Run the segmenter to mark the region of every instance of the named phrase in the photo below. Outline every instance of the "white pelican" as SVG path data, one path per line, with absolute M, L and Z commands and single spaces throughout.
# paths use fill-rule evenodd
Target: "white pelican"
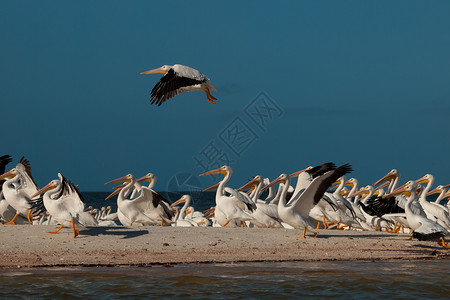
M 292 197 L 297 197 L 309 186 L 313 179 L 317 177 L 326 173 L 327 172 L 336 168 L 335 164 L 330 162 L 331 163 L 327 163 L 313 167 L 309 167 L 305 169 L 295 172 L 289 175 L 290 178 L 297 177 L 297 183 L 293 193 Z M 289 196 L 288 199 L 289 201 Z
M 118 193 L 117 203 L 118 205 L 118 217 L 122 224 L 126 226 L 141 225 L 154 225 L 159 223 L 164 226 L 164 223 L 171 224 L 171 220 L 174 216 L 173 211 L 169 208 L 167 208 L 163 202 L 164 198 L 160 195 L 152 190 L 140 185 L 132 174 L 129 174 L 125 176 L 106 183 L 104 184 L 109 184 L 121 182 L 126 182 L 125 186 L 121 186 L 106 198 L 107 199 Z M 136 192 L 129 198 L 132 188 L 136 188 Z
M 165 74 L 159 81 L 152 90 L 151 95 L 151 104 L 155 103 L 159 105 L 183 92 L 201 90 L 206 93 L 207 100 L 211 103 L 215 103 L 216 98 L 211 95 L 209 91 L 216 91 L 215 87 L 210 83 L 210 79 L 195 69 L 180 64 L 176 64 L 172 66 L 166 64 L 159 68 L 140 73 L 141 74 L 153 74 L 160 73 Z
M 273 204 L 267 203 L 259 198 L 262 192 L 264 178 L 258 174 L 257 176 L 246 184 L 237 190 L 242 190 L 254 187 L 254 191 L 250 197 L 256 205 L 256 210 L 251 213 L 252 216 L 255 220 L 248 221 L 258 227 L 277 228 L 283 228 L 278 215 L 277 205 Z
M 360 195 L 366 195 L 361 198 L 357 200 L 361 207 L 361 211 L 364 216 L 365 222 L 370 228 L 361 223 L 364 229 L 368 230 L 369 229 L 373 229 L 376 231 L 380 230 L 384 227 L 387 232 L 393 223 L 390 218 L 388 219 L 384 218 L 384 216 L 378 216 L 375 214 L 368 214 L 373 212 L 365 205 L 366 201 L 372 197 L 375 191 L 374 187 L 370 185 L 365 186 L 367 187 L 362 188 L 358 191 L 353 194 L 350 194 L 349 197 L 354 197 Z
M 14 208 L 15 212 L 15 216 L 9 222 L 4 224 L 11 225 L 16 224 L 15 221 L 19 215 L 26 216 L 30 224 L 32 224 L 31 216 L 34 207 L 39 204 L 37 199 L 34 200 L 29 196 L 37 192 L 38 188 L 31 174 L 31 168 L 28 160 L 22 157 L 16 167 L 5 173 L 0 176 L 0 180 L 2 179 L 9 178 L 2 184 L 2 191 L 4 197 L 10 206 Z
M 16 213 L 16 209 L 15 211 L 13 207 L 11 207 L 3 196 L 2 187 L 5 180 L 1 179 L 3 180 L 0 180 L 0 217 L 3 221 L 12 220 Z M 11 156 L 9 155 L 5 155 L 0 157 L 0 174 L 1 174 L 5 173 L 5 169 L 6 165 L 12 161 Z M 15 220 L 14 222 L 18 224 L 24 224 L 29 223 L 27 219 L 19 215 Z
M 55 231 L 48 232 L 56 235 L 65 225 L 67 226 L 72 225 L 74 239 L 79 234 L 79 230 L 74 225 L 87 226 L 97 225 L 97 222 L 90 213 L 84 211 L 85 203 L 83 198 L 77 186 L 76 186 L 59 173 L 58 174 L 58 179 L 53 180 L 47 185 L 35 193 L 32 198 L 43 193 L 44 193 L 43 199 L 44 205 L 49 214 L 62 225 Z
M 278 203 L 278 213 L 281 220 L 295 228 L 303 228 L 303 233 L 302 238 L 305 238 L 306 232 L 308 229 L 313 232 L 317 237 L 317 233 L 312 226 L 313 221 L 309 214 L 311 210 L 322 198 L 327 189 L 340 177 L 352 171 L 350 164 L 346 164 L 317 177 L 316 177 L 306 189 L 298 196 L 294 195 L 287 204 L 285 196 L 290 182 L 290 178 L 287 174 L 282 174 L 276 179 L 269 184 L 266 188 L 277 183 L 281 183 L 280 189 L 282 189 L 281 197 Z
M 419 184 L 427 183 L 426 187 L 421 193 L 418 201 L 426 214 L 427 218 L 434 221 L 439 223 L 441 225 L 446 228 L 450 228 L 450 216 L 448 210 L 442 205 L 430 202 L 427 201 L 426 197 L 430 189 L 434 182 L 434 177 L 430 174 L 426 174 L 421 178 L 415 181 Z
M 419 214 L 415 214 L 411 207 L 412 202 L 417 201 L 418 196 L 417 193 L 418 184 L 414 181 L 409 181 L 401 187 L 400 187 L 386 196 L 392 196 L 401 194 L 406 195 L 407 199 L 405 207 L 405 211 L 408 223 L 410 228 L 413 229 L 413 234 L 411 238 L 416 238 L 420 240 L 433 240 L 438 239 L 438 244 L 445 248 L 450 248 L 450 246 L 445 241 L 445 236 L 448 236 L 450 233 L 443 227 L 437 223 Z
M 182 227 L 198 227 L 197 223 L 191 220 L 185 218 L 186 216 L 186 210 L 189 206 L 190 205 L 191 197 L 190 195 L 183 195 L 182 197 L 173 203 L 172 203 L 171 207 L 175 208 L 178 204 L 183 203 L 184 203 L 183 207 L 178 212 L 175 217 L 174 222 L 171 226 Z
M 216 222 L 223 227 L 228 225 L 232 221 L 240 221 L 242 227 L 244 221 L 249 221 L 255 219 L 250 215 L 256 208 L 252 200 L 245 194 L 225 186 L 233 173 L 231 167 L 225 165 L 219 168 L 209 171 L 199 175 L 199 176 L 203 176 L 215 174 L 225 174 L 224 178 L 218 185 L 216 193 L 216 203 L 215 214 Z M 226 196 L 225 192 L 231 194 L 231 196 Z
M 448 185 L 444 185 L 446 186 L 439 185 L 434 189 L 431 191 L 427 193 L 427 197 L 428 196 L 439 193 L 438 194 L 440 195 L 435 199 L 434 203 L 439 204 L 443 200 L 446 193 L 448 189 L 449 187 L 450 189 L 450 184 Z

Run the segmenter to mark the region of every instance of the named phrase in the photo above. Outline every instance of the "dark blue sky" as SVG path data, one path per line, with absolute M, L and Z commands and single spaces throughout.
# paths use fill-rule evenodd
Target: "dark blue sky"
M 310 165 L 331 161 L 338 164 L 351 163 L 355 170 L 353 174 L 364 184 L 372 183 L 393 168 L 400 169 L 403 181 L 430 173 L 435 175 L 438 184 L 450 184 L 447 159 L 449 145 L 450 47 L 450 1 L 297 1 L 259 2 L 225 1 L 218 3 L 206 1 L 2 1 L 0 5 L 1 107 L 1 154 L 13 155 L 15 164 L 23 154 L 30 160 L 38 186 L 46 184 L 60 172 L 85 191 L 107 190 L 103 183 L 128 173 L 140 176 L 153 171 L 158 177 L 157 190 L 167 190 L 170 179 L 181 173 L 201 174 L 203 167 L 216 167 L 226 159 L 231 160 L 234 171 L 232 186 L 238 186 L 254 175 L 259 174 L 273 178 L 283 172 L 290 173 Z M 138 75 L 143 71 L 174 63 L 191 66 L 210 77 L 217 90 L 218 105 L 209 104 L 203 92 L 184 93 L 158 107 L 149 104 L 149 93 L 161 75 Z M 246 114 L 257 111 L 266 115 L 263 126 Z M 264 101 L 268 104 L 281 109 L 277 111 L 264 109 Z M 202 179 L 203 187 L 213 182 L 209 179 Z

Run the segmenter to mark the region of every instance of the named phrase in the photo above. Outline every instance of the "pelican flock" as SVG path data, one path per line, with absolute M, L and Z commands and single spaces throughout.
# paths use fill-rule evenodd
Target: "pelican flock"
M 432 189 L 435 179 L 430 173 L 399 186 L 400 171 L 394 169 L 371 184 L 360 188 L 357 178 L 345 179 L 353 170 L 350 164 L 337 166 L 333 163 L 304 168 L 289 175 L 283 173 L 272 181 L 258 174 L 238 189 L 227 186 L 233 172 L 231 167 L 226 165 L 198 175 L 203 176 L 222 174 L 223 178 L 216 184 L 206 190 L 216 189 L 214 206 L 204 212 L 197 211 L 192 205 L 192 195 L 184 195 L 173 203 L 154 190 L 157 178 L 151 172 L 138 179 L 131 173 L 105 183 L 108 184 L 119 183 L 106 199 L 117 196 L 117 212 L 112 212 L 110 207 L 95 208 L 87 207 L 79 188 L 61 174 L 40 190 L 31 175 L 31 165 L 23 156 L 14 168 L 6 172 L 6 166 L 13 161 L 10 155 L 2 155 L 0 162 L 0 221 L 6 225 L 24 224 L 60 226 L 48 233 L 58 234 L 64 226 L 71 226 L 74 238 L 80 234 L 80 229 L 88 229 L 94 226 L 121 226 L 131 227 L 152 225 L 157 226 L 196 227 L 201 226 L 279 228 L 300 230 L 302 238 L 306 238 L 308 232 L 318 237 L 320 227 L 331 230 L 346 230 L 385 231 L 395 234 L 409 230 L 411 239 L 437 241 L 441 247 L 450 248 L 445 239 L 449 237 L 450 223 L 448 202 L 450 185 L 440 185 Z M 148 187 L 142 184 L 148 181 Z

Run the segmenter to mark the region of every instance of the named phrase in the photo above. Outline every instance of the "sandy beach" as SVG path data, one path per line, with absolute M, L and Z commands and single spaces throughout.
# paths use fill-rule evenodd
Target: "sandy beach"
M 30 226 L 24 225 L 0 226 L 0 268 L 52 266 L 97 266 L 142 265 L 162 264 L 259 261 L 307 261 L 330 260 L 381 260 L 450 259 L 450 251 L 441 247 L 435 242 L 408 240 L 409 234 L 394 234 L 390 233 L 331 230 L 320 230 L 317 238 L 309 236 L 305 239 L 299 238 L 301 231 L 284 229 L 232 228 L 197 228 L 163 227 L 154 226 L 134 228 L 116 227 L 98 227 L 82 230 L 77 238 L 73 239 L 71 229 L 65 228 L 58 234 L 50 234 L 46 231 L 57 229 L 55 226 L 41 225 Z

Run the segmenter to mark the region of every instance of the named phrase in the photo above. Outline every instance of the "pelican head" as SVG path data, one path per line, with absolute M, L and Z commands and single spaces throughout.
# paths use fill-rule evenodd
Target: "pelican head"
M 217 174 L 222 174 L 227 175 L 231 173 L 232 172 L 231 167 L 225 165 L 221 167 L 204 173 L 199 175 L 199 176 L 203 176 Z
M 151 184 L 152 182 L 156 181 L 156 176 L 152 173 L 147 173 L 146 175 L 138 179 L 137 182 L 140 182 L 147 181 Z
M 290 176 L 286 174 L 283 173 L 277 178 L 271 182 L 262 189 L 263 191 L 277 184 L 282 183 L 286 184 L 287 181 L 290 181 Z
M 1 175 L 0 176 L 0 181 L 1 179 L 10 178 L 14 178 L 16 175 L 16 169 L 14 168 L 9 171 Z
M 175 207 L 177 205 L 181 203 L 190 202 L 191 199 L 190 195 L 183 195 L 182 197 L 173 203 L 172 202 L 171 207 Z
M 105 185 L 108 184 L 123 182 L 132 182 L 132 181 L 134 177 L 132 174 L 128 174 L 124 176 L 113 180 L 106 183 L 105 184 Z
M 34 194 L 31 197 L 30 195 L 30 199 L 32 199 L 39 195 L 48 191 L 52 189 L 54 189 L 58 187 L 59 180 L 52 180 L 51 182 L 39 190 Z
M 313 167 L 310 166 L 306 168 L 299 171 L 293 173 L 289 175 L 290 178 L 297 177 L 302 173 L 309 170 L 313 168 Z
M 400 195 L 405 195 L 409 197 L 414 192 L 416 192 L 417 188 L 417 184 L 416 182 L 411 180 L 412 181 L 409 181 L 402 186 L 398 188 L 389 194 L 388 194 L 382 197 L 385 198 Z
M 433 180 L 433 176 L 431 174 L 427 174 L 422 177 L 416 180 L 416 182 L 417 184 L 428 183 Z
M 155 69 L 139 73 L 142 74 L 155 74 L 159 73 L 164 74 L 168 73 L 168 71 L 173 67 L 169 65 L 163 65 L 162 67 Z
M 251 188 L 258 186 L 259 184 L 263 182 L 264 178 L 262 176 L 258 175 L 244 185 L 238 189 L 240 191 Z
M 352 187 L 357 186 L 358 183 L 356 179 L 355 178 L 351 178 L 345 182 L 345 186 L 349 186 Z
M 398 170 L 394 169 L 392 169 L 389 173 L 384 176 L 373 184 L 374 186 L 386 181 L 390 181 L 389 182 L 399 177 L 399 173 Z

